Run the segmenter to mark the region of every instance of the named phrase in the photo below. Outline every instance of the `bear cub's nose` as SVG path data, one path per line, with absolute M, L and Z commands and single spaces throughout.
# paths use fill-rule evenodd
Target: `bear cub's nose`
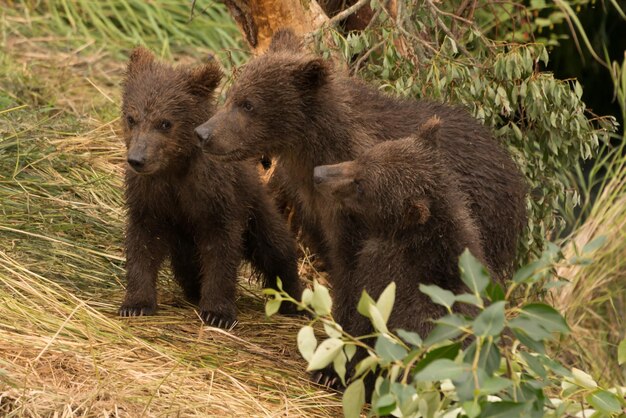
M 329 171 L 327 166 L 316 166 L 314 169 L 314 173 L 313 177 L 315 185 L 316 184 L 320 184 L 327 180 L 327 179 L 329 175 Z
M 202 143 L 209 140 L 211 138 L 212 134 L 212 129 L 209 127 L 202 125 L 195 128 L 195 133 L 197 137 L 200 141 Z
M 134 169 L 139 171 L 140 170 L 144 167 L 145 163 L 145 158 L 129 157 L 127 160 L 128 164 Z

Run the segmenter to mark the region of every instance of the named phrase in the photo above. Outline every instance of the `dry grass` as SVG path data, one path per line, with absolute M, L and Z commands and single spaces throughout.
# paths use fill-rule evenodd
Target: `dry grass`
M 61 36 L 29 36 L 21 15 L 2 15 L 4 37 L 0 54 L 0 278 L 0 416 L 243 416 L 335 417 L 341 414 L 339 397 L 309 383 L 304 363 L 297 352 L 294 336 L 306 320 L 280 317 L 266 319 L 259 287 L 249 281 L 243 271 L 238 301 L 240 323 L 231 333 L 202 325 L 193 307 L 185 303 L 166 271 L 160 279 L 160 310 L 155 317 L 120 320 L 115 314 L 123 294 L 123 263 L 122 242 L 124 218 L 121 175 L 123 147 L 115 131 L 123 62 L 116 53 L 88 42 L 82 46 Z
M 148 45 L 167 56 L 172 50 L 175 59 L 193 61 L 207 53 L 210 47 L 195 39 L 192 48 L 180 41 L 194 32 L 184 25 L 171 28 L 169 33 L 142 31 L 118 43 L 113 29 L 89 31 L 77 24 L 64 32 L 64 20 L 48 10 L 69 4 L 75 21 L 96 2 L 52 2 L 26 13 L 16 1 L 0 12 L 0 331 L 0 416 L 255 416 L 333 417 L 342 415 L 339 397 L 310 384 L 295 343 L 296 332 L 305 320 L 289 318 L 265 318 L 260 290 L 242 275 L 239 297 L 240 323 L 231 333 L 201 325 L 193 306 L 187 305 L 165 271 L 160 278 L 160 310 L 156 317 L 121 320 L 115 314 L 123 294 L 122 144 L 116 133 L 120 83 L 126 51 L 139 39 L 154 36 Z M 626 308 L 626 163 L 615 160 L 606 186 L 588 221 L 577 230 L 567 250 L 569 255 L 596 236 L 607 235 L 607 245 L 595 254 L 595 264 L 559 271 L 573 283 L 550 295 L 572 325 L 573 333 L 559 348 L 561 357 L 610 385 L 626 380 L 616 361 L 616 345 L 624 335 L 623 313 Z M 116 0 L 115 4 L 139 8 L 148 3 L 137 0 Z M 230 43 L 213 47 L 228 65 L 224 50 Z M 308 275 L 314 270 L 305 259 L 302 266 Z M 222 29 L 231 34 L 237 30 L 221 22 Z
M 605 244 L 593 254 L 591 264 L 565 267 L 558 270 L 560 276 L 570 281 L 569 285 L 553 290 L 548 298 L 558 310 L 563 313 L 572 329 L 571 335 L 562 343 L 558 354 L 568 363 L 592 372 L 597 379 L 610 386 L 618 384 L 626 384 L 626 370 L 617 364 L 617 347 L 620 341 L 626 337 L 626 322 L 623 315 L 626 310 L 626 159 L 623 155 L 623 149 L 617 149 L 606 165 L 607 172 L 598 197 L 591 208 L 586 221 L 578 228 L 568 240 L 564 252 L 566 258 L 574 257 L 588 243 L 601 236 L 606 238 Z

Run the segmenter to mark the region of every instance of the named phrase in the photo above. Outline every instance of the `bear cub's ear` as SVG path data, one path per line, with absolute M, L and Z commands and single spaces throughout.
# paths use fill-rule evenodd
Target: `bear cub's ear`
M 301 52 L 301 42 L 297 35 L 289 28 L 281 28 L 274 33 L 268 50 L 270 52 L 277 52 L 281 51 L 290 52 Z
M 419 129 L 419 133 L 423 136 L 427 136 L 428 137 L 433 136 L 437 134 L 441 125 L 441 120 L 438 115 L 434 115 L 427 120 Z
M 132 53 L 131 53 L 127 69 L 127 73 L 131 74 L 141 69 L 148 67 L 154 60 L 154 56 L 147 48 L 140 46 L 133 49 Z
M 295 84 L 302 89 L 314 89 L 322 86 L 326 82 L 330 72 L 329 64 L 321 58 L 315 57 L 317 58 L 308 58 L 299 63 L 294 71 Z
M 206 97 L 212 95 L 219 83 L 222 77 L 222 72 L 219 66 L 216 62 L 210 62 L 191 70 L 189 82 L 190 89 L 193 94 L 200 97 Z

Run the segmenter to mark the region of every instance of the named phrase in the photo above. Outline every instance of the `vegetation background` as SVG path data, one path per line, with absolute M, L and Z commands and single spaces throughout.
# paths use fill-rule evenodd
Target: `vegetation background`
M 201 326 L 192 306 L 187 305 L 165 271 L 161 278 L 159 315 L 124 322 L 115 316 L 124 286 L 122 241 L 124 217 L 122 193 L 123 144 L 117 135 L 121 80 L 128 52 L 137 44 L 145 44 L 164 58 L 183 63 L 198 63 L 214 53 L 228 71 L 245 62 L 249 55 L 238 30 L 223 6 L 211 1 L 197 1 L 192 19 L 190 4 L 179 0 L 94 2 L 89 0 L 0 1 L 0 300 L 0 416 L 167 416 L 171 415 L 282 416 L 340 416 L 341 398 L 311 384 L 295 345 L 295 336 L 305 320 L 263 316 L 263 299 L 256 286 L 242 279 L 239 299 L 240 323 L 232 334 Z M 607 243 L 594 254 L 594 264 L 562 267 L 557 273 L 572 283 L 552 293 L 537 295 L 555 305 L 571 326 L 573 332 L 552 348 L 553 356 L 582 369 L 607 386 L 626 385 L 625 371 L 618 363 L 618 344 L 624 339 L 626 302 L 626 173 L 623 129 L 609 135 L 612 125 L 606 121 L 589 127 L 607 140 L 586 150 L 578 146 L 563 164 L 551 166 L 568 187 L 553 190 L 554 201 L 535 204 L 548 209 L 540 216 L 547 221 L 525 245 L 531 251 L 551 232 L 571 255 L 597 236 L 607 236 Z M 557 1 L 553 3 L 533 0 L 521 5 L 482 0 L 475 18 L 482 32 L 499 42 L 535 40 L 548 46 L 550 56 L 546 68 L 562 79 L 577 77 L 582 83 L 582 98 L 597 115 L 614 115 L 622 127 L 626 110 L 626 67 L 623 1 Z M 359 74 L 401 94 L 412 94 L 403 60 L 373 52 L 367 55 Z M 336 33 L 337 44 L 349 55 L 363 56 L 370 49 Z M 518 143 L 542 149 L 541 138 L 524 133 Z M 308 259 L 302 259 L 302 275 L 310 279 L 317 276 Z M 448 12 L 465 2 L 429 2 Z M 555 222 L 553 209 L 558 209 L 564 222 Z M 442 97 L 457 90 L 442 86 Z M 487 123 L 499 124 L 496 113 Z M 519 79 L 536 77 L 532 70 Z M 517 135 L 513 127 L 502 135 Z M 373 36 L 394 36 L 381 32 Z

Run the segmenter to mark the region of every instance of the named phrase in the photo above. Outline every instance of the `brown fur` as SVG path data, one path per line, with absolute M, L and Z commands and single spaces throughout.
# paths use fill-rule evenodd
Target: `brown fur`
M 120 309 L 121 316 L 147 315 L 154 313 L 157 305 L 156 284 L 158 270 L 166 257 L 170 257 L 174 276 L 189 300 L 198 302 L 203 320 L 215 326 L 229 327 L 236 319 L 235 295 L 237 270 L 244 255 L 262 275 L 267 286 L 276 288 L 276 277 L 280 276 L 286 291 L 295 298 L 300 296 L 295 243 L 273 205 L 268 199 L 252 162 L 221 163 L 201 152 L 193 128 L 213 114 L 213 92 L 221 77 L 220 69 L 213 62 L 194 69 L 183 67 L 175 68 L 156 62 L 149 51 L 138 47 L 131 56 L 124 85 L 122 112 L 124 138 L 127 146 L 126 199 L 128 210 L 126 239 L 127 271 L 127 286 L 125 299 Z
M 416 290 L 420 284 L 435 284 L 456 293 L 466 290 L 460 278 L 458 259 L 465 248 L 485 263 L 480 233 L 468 209 L 468 198 L 459 185 L 459 181 L 439 155 L 437 127 L 430 124 L 418 135 L 394 141 L 386 141 L 371 148 L 352 161 L 314 168 L 316 189 L 332 205 L 338 204 L 345 215 L 362 220 L 364 243 L 359 253 L 354 276 L 354 284 L 357 288 L 345 288 L 343 281 L 334 282 L 336 315 L 343 318 L 357 336 L 367 334 L 369 321 L 352 310 L 346 314 L 342 312 L 343 301 L 349 301 L 354 293 L 359 295 L 363 289 L 376 299 L 392 280 L 397 284 L 396 301 L 389 323 L 390 329 L 399 328 L 415 331 L 425 337 L 431 329 L 431 319 L 446 313 L 445 308 L 432 303 L 429 297 Z M 343 235 L 341 217 L 335 217 L 337 235 Z
M 437 117 L 426 122 L 418 135 L 399 140 L 382 142 L 366 151 L 353 161 L 315 167 L 314 176 L 316 188 L 329 204 L 338 204 L 345 216 L 359 219 L 364 229 L 364 239 L 352 277 L 352 283 L 346 283 L 342 280 L 334 281 L 334 316 L 341 319 L 344 329 L 352 335 L 367 335 L 374 331 L 369 320 L 352 309 L 345 309 L 346 304 L 354 303 L 354 296 L 365 290 L 376 300 L 392 280 L 396 285 L 394 308 L 387 324 L 390 330 L 401 329 L 415 331 L 425 338 L 433 328 L 433 320 L 448 314 L 446 308 L 432 302 L 430 298 L 418 290 L 420 284 L 435 284 L 456 294 L 468 291 L 460 277 L 458 259 L 465 248 L 485 264 L 479 230 L 471 216 L 467 198 L 454 174 L 440 155 L 438 133 L 439 127 Z M 471 305 L 457 304 L 453 307 L 459 313 L 472 316 L 478 312 Z M 328 368 L 319 372 L 317 379 L 323 376 L 338 386 L 334 371 Z M 341 228 L 345 227 L 342 217 L 336 217 L 332 228 L 339 236 L 344 234 Z M 348 371 L 367 354 L 360 350 L 351 362 Z M 373 390 L 373 378 L 367 378 L 368 394 Z
M 436 115 L 442 119 L 440 147 L 444 160 L 458 176 L 461 188 L 469 197 L 469 208 L 477 223 L 485 249 L 485 258 L 499 277 L 506 276 L 512 267 L 518 238 L 526 223 L 525 200 L 526 187 L 523 177 L 508 154 L 493 138 L 488 129 L 481 125 L 463 109 L 424 100 L 417 101 L 388 96 L 356 79 L 332 70 L 325 60 L 293 49 L 294 42 L 286 42 L 288 32 L 281 30 L 278 43 L 267 53 L 251 60 L 244 68 L 230 91 L 225 105 L 208 121 L 195 130 L 203 140 L 204 150 L 225 160 L 238 160 L 267 153 L 276 157 L 277 169 L 284 173 L 283 195 L 293 198 L 295 207 L 299 211 L 305 235 L 317 240 L 312 246 L 319 248 L 325 261 L 338 259 L 345 260 L 346 266 L 330 266 L 331 276 L 344 281 L 345 273 L 354 267 L 353 262 L 362 242 L 358 224 L 354 224 L 348 236 L 336 237 L 335 231 L 324 231 L 322 219 L 335 216 L 337 209 L 320 200 L 313 187 L 312 171 L 315 166 L 351 160 L 381 141 L 396 139 L 412 135 L 430 118 Z M 329 247 L 333 247 L 339 253 L 330 258 Z

